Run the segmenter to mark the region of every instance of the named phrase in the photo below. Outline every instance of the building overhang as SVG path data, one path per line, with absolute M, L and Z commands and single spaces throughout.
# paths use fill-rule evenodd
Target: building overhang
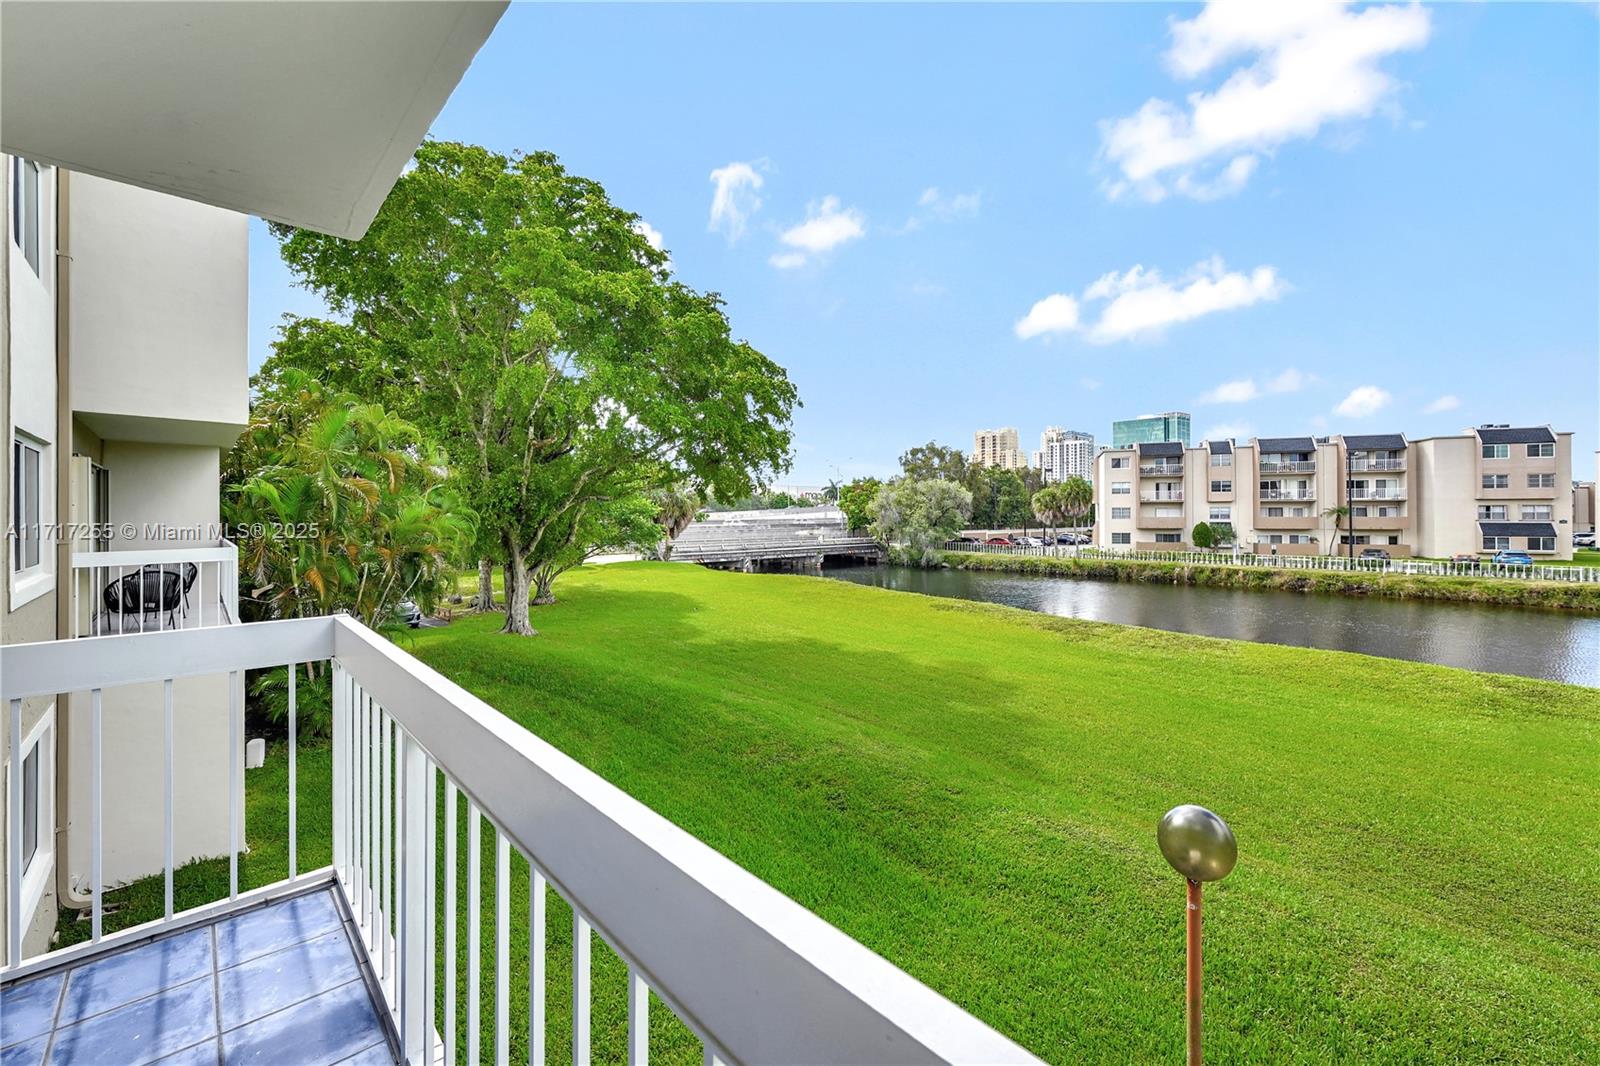
M 102 439 L 143 443 L 206 446 L 228 450 L 247 427 L 246 423 L 154 417 L 115 413 L 74 411 L 75 417 Z
M 275 2 L 254 0 L 229 3 L 8 0 L 0 8 L 0 150 L 39 161 L 350 239 L 359 239 L 506 6 L 505 0 Z

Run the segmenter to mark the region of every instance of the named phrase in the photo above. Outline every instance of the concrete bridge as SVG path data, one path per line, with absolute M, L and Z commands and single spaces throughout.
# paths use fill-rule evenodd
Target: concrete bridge
M 846 528 L 843 513 L 834 506 L 772 510 L 713 512 L 686 529 L 673 544 L 672 561 L 699 563 L 709 567 L 750 571 L 773 569 L 819 569 L 827 559 L 849 558 L 874 563 L 881 561 L 882 547 L 870 537 L 852 536 Z

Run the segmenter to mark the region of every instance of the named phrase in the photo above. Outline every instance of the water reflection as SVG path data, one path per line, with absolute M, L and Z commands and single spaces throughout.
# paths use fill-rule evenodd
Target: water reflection
M 1164 585 L 1138 585 L 1025 575 L 877 566 L 829 568 L 824 576 L 904 591 L 1010 605 L 1055 615 L 1252 641 L 1339 650 L 1600 687 L 1600 618 L 1544 610 Z

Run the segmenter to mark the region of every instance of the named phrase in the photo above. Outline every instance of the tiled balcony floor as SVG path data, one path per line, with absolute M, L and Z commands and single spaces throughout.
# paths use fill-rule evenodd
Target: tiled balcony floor
M 0 993 L 0 1066 L 134 1066 L 151 1062 L 167 1066 L 236 1066 L 267 1063 L 273 1066 L 366 1066 L 396 1063 L 386 1029 L 369 993 L 365 955 L 354 926 L 346 921 L 330 887 L 229 916 L 6 986 Z

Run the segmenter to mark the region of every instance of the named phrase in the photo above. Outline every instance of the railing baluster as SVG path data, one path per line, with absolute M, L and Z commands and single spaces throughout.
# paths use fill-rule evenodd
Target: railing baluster
M 288 873 L 291 882 L 297 877 L 297 750 L 297 664 L 291 662 L 288 667 L 288 736 L 287 740 L 288 780 Z
M 437 827 L 436 768 L 431 758 L 424 755 L 425 775 L 424 817 L 425 829 L 423 862 L 425 866 L 424 907 L 426 914 L 423 970 L 424 1032 L 423 1061 L 431 1066 L 434 1061 L 434 1044 L 436 1028 L 435 996 L 436 992 L 437 902 Z
M 377 813 L 377 715 L 382 712 L 363 688 L 363 697 L 366 713 L 366 734 L 363 741 L 365 750 L 366 828 L 366 872 L 363 879 L 364 909 L 369 952 L 376 954 L 380 942 L 376 938 L 377 923 L 375 882 L 378 876 L 378 855 L 377 836 L 380 828 Z
M 458 871 L 457 812 L 457 789 L 446 773 L 444 783 L 446 805 L 445 824 L 445 868 L 446 872 L 445 917 L 444 995 L 446 1019 L 445 1050 L 445 1066 L 453 1066 L 456 1060 L 457 1030 L 457 893 Z
M 426 1051 L 431 1039 L 431 1028 L 425 1028 L 426 1012 L 424 1005 L 428 982 L 425 968 L 430 957 L 424 947 L 426 932 L 432 925 L 426 910 L 427 898 L 426 834 L 433 830 L 425 815 L 429 807 L 425 791 L 429 774 L 427 760 L 419 744 L 396 722 L 399 747 L 396 781 L 402 825 L 397 838 L 398 854 L 397 874 L 399 897 L 396 908 L 398 941 L 398 999 L 403 1057 L 409 1063 L 426 1061 Z
M 90 746 L 91 806 L 91 883 L 92 905 L 92 940 L 98 944 L 102 936 L 103 830 L 103 743 L 102 726 L 103 722 L 102 689 L 94 688 L 91 693 L 91 742 Z
M 330 662 L 331 682 L 332 728 L 332 790 L 333 860 L 336 871 L 348 886 L 346 825 L 344 820 L 346 788 L 344 765 L 348 747 L 344 730 L 344 691 L 345 679 L 342 664 L 336 661 Z
M 534 865 L 530 856 L 529 951 L 529 1066 L 545 1066 L 546 1004 L 546 880 Z
M 7 944 L 6 963 L 13 967 L 21 962 L 22 922 L 21 910 L 22 854 L 22 783 L 24 754 L 22 750 L 22 700 L 14 699 L 9 702 L 9 725 L 10 759 L 8 797 L 8 826 L 6 842 L 7 864 L 7 907 L 6 916 Z
M 589 924 L 573 906 L 573 961 L 572 966 L 573 988 L 572 1050 L 573 1066 L 589 1066 L 591 1053 L 591 1005 L 590 1000 L 591 966 L 591 940 Z
M 467 920 L 467 973 L 468 981 L 467 1004 L 467 1058 L 469 1066 L 477 1066 L 480 1062 L 481 1034 L 480 1030 L 481 1014 L 481 815 L 475 803 L 469 800 L 468 806 L 467 877 L 468 881 Z
M 240 730 L 242 713 L 239 704 L 240 671 L 230 671 L 228 680 L 229 694 L 229 815 L 230 823 L 229 882 L 230 900 L 238 897 L 238 860 L 240 847 L 242 783 L 240 778 L 243 758 Z
M 648 1016 L 649 988 L 642 977 L 630 966 L 629 972 L 628 1021 L 628 1066 L 648 1066 L 649 1028 Z
M 169 921 L 174 915 L 174 780 L 175 776 L 174 695 L 174 679 L 168 678 L 163 681 L 163 734 L 163 791 L 164 825 L 163 839 L 164 853 L 164 914 Z
M 495 934 L 495 1008 L 494 1017 L 495 1061 L 498 1066 L 509 1066 L 509 911 L 510 907 L 509 842 L 503 830 L 496 826 L 495 898 L 496 917 Z
M 378 966 L 380 979 L 392 1003 L 395 998 L 395 976 L 391 961 L 391 941 L 393 921 L 392 880 L 391 870 L 393 829 L 392 745 L 391 720 L 380 707 L 378 722 L 379 799 L 380 803 L 378 903 Z

